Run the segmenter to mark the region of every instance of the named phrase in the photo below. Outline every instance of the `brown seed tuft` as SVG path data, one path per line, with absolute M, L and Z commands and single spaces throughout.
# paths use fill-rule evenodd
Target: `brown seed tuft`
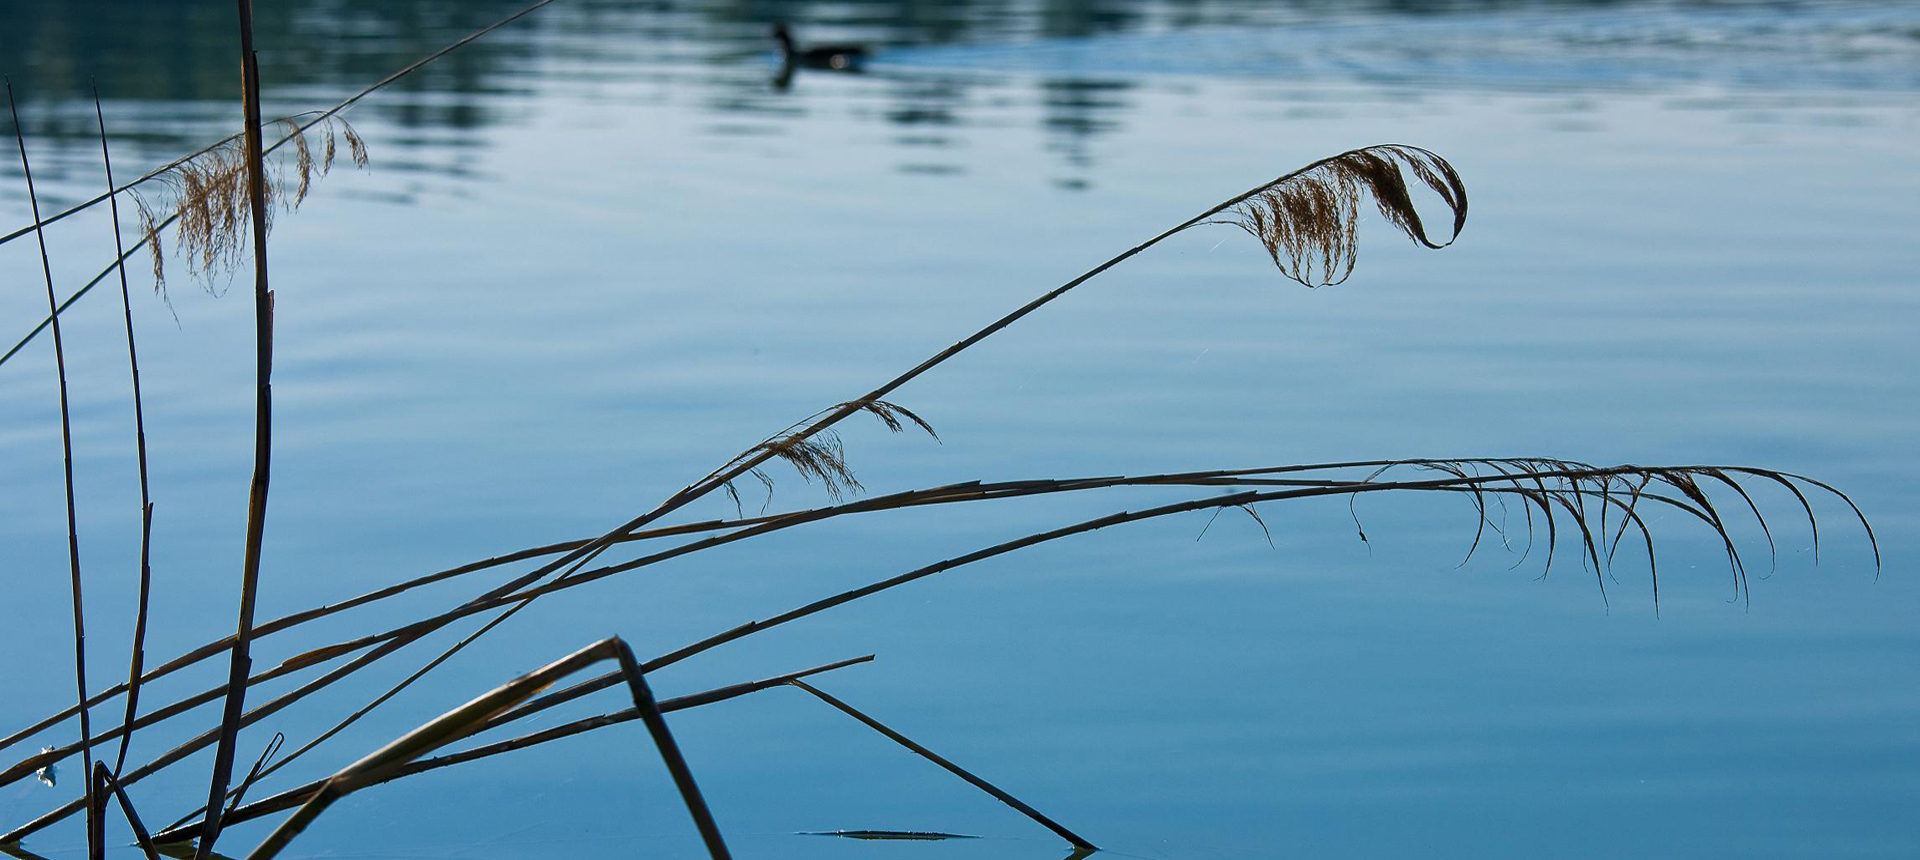
M 1355 150 L 1326 161 L 1253 194 L 1234 207 L 1237 219 L 1225 222 L 1238 225 L 1262 242 L 1283 274 L 1311 288 L 1340 283 L 1352 273 L 1356 260 L 1356 231 L 1361 197 L 1371 196 L 1387 221 L 1427 248 L 1440 248 L 1450 244 L 1464 226 L 1468 204 L 1463 183 L 1453 167 L 1437 154 L 1417 147 L 1390 144 Z M 1453 216 L 1452 230 L 1445 241 L 1435 242 L 1430 236 L 1413 201 L 1405 172 L 1438 196 Z
M 135 195 L 153 262 L 157 291 L 165 292 L 164 255 L 158 243 L 158 231 L 170 220 L 158 216 L 158 210 L 169 207 L 179 223 L 177 246 L 187 261 L 189 272 L 211 280 L 215 274 L 232 270 L 242 261 L 249 243 L 246 161 L 239 135 L 189 158 L 155 178 L 172 196 L 167 206 L 156 206 L 143 195 Z M 265 178 L 265 190 L 269 203 L 279 199 L 290 212 L 305 201 L 316 178 L 328 175 L 336 154 L 336 135 L 346 136 L 351 157 L 358 167 L 368 163 L 365 143 L 348 123 L 336 116 L 327 118 L 318 124 L 323 154 L 317 159 L 308 133 L 314 126 L 303 127 L 293 118 L 278 119 L 272 124 L 284 127 L 282 143 L 291 144 L 293 188 L 285 188 L 289 180 L 285 161 Z M 269 208 L 269 230 L 273 213 Z

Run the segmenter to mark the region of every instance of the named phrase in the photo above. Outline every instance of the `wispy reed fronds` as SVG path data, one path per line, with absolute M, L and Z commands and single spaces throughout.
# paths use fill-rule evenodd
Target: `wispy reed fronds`
M 176 247 L 186 261 L 189 272 L 207 282 L 240 266 L 250 245 L 250 207 L 248 135 L 241 135 L 214 145 L 151 177 L 164 189 L 164 197 L 149 197 L 146 191 L 133 191 L 157 291 L 166 290 L 165 255 L 159 232 L 169 223 L 177 221 Z M 281 142 L 291 144 L 293 153 L 265 175 L 262 189 L 267 203 L 264 228 L 271 231 L 275 207 L 291 212 L 305 202 L 314 181 L 329 174 L 335 163 L 338 138 L 346 141 L 349 158 L 357 168 L 370 163 L 365 141 L 343 118 L 329 117 L 319 122 L 320 156 L 316 157 L 308 129 L 290 117 L 275 120 L 269 125 L 286 130 Z
M 1361 202 L 1370 197 L 1385 220 L 1425 247 L 1436 249 L 1449 245 L 1464 227 L 1468 206 L 1465 188 L 1457 172 L 1444 158 L 1419 147 L 1391 144 L 1350 151 L 1269 186 L 1233 206 L 1234 222 L 1261 242 L 1281 272 L 1309 288 L 1344 282 L 1354 269 L 1357 257 L 1356 235 Z M 1450 235 L 1440 242 L 1429 236 L 1404 174 L 1409 173 L 1442 201 L 1452 220 Z
M 311 111 L 296 115 L 296 119 L 306 119 L 299 127 L 302 132 L 334 119 L 366 97 L 488 34 L 550 4 L 556 0 L 539 0 L 510 14 L 398 69 L 325 110 Z M 113 193 L 128 192 L 173 170 L 186 161 L 194 159 L 213 149 L 229 144 L 239 139 L 241 135 L 236 134 L 175 160 L 114 189 Z M 107 195 L 101 195 L 70 207 L 35 223 L 49 225 L 109 200 Z M 35 225 L 29 224 L 0 236 L 0 245 L 33 233 Z M 265 149 L 270 154 L 289 141 L 283 138 Z
M 847 490 L 862 490 L 863 486 L 846 463 L 844 444 L 836 433 L 830 431 L 817 434 L 812 438 L 789 436 L 763 443 L 762 448 L 770 454 L 788 463 L 807 481 L 819 480 L 830 498 L 838 502 Z
M 763 452 L 788 463 L 809 483 L 818 481 L 832 501 L 839 502 L 848 491 L 859 491 L 864 489 L 847 463 L 844 443 L 836 432 L 820 432 L 807 436 L 798 432 L 806 423 L 832 411 L 846 409 L 871 415 L 892 433 L 901 433 L 911 424 L 936 441 L 940 439 L 935 428 L 918 414 L 903 406 L 876 398 L 839 404 L 794 424 L 738 456 L 728 466 Z M 767 503 L 771 501 L 775 483 L 765 471 L 756 467 L 746 471 L 765 488 Z M 730 497 L 738 512 L 741 508 L 741 497 L 732 479 L 720 484 L 720 488 Z
M 550 4 L 555 0 L 538 0 L 393 72 L 329 108 L 296 115 L 299 130 L 304 133 L 324 124 L 328 133 L 325 139 L 326 164 L 331 165 L 335 146 L 330 130 L 335 122 L 345 124 L 341 114 L 368 96 L 486 35 Z M 239 140 L 242 135 L 236 134 L 153 170 L 102 195 L 0 236 L 0 245 L 33 233 L 40 225 L 48 225 L 109 200 L 113 194 L 129 192 L 148 182 L 164 178 L 186 163 Z M 56 311 L 20 338 L 19 342 L 0 357 L 2 365 L 43 330 L 52 319 L 92 289 L 108 272 L 103 273 L 57 305 Z M 149 241 L 180 216 L 177 209 L 170 215 L 159 217 L 154 206 L 141 209 L 144 237 L 135 247 L 158 243 Z M 349 134 L 347 144 L 357 152 L 357 160 L 364 166 L 365 146 L 354 146 L 358 136 Z M 269 155 L 288 142 L 291 138 L 283 138 L 265 149 Z M 164 273 L 156 262 L 156 285 L 162 280 Z

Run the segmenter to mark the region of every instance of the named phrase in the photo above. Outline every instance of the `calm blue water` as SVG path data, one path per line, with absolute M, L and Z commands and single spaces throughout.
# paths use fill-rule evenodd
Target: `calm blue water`
M 609 529 L 794 419 L 859 394 L 1017 305 L 1225 197 L 1325 155 L 1373 142 L 1412 142 L 1448 156 L 1468 181 L 1473 215 L 1457 246 L 1425 252 L 1370 217 L 1353 279 L 1311 292 L 1277 275 L 1258 246 L 1230 227 L 1191 231 L 1113 271 L 893 396 L 940 428 L 941 444 L 851 421 L 844 433 L 853 468 L 875 493 L 946 483 L 1420 456 L 1553 455 L 1595 462 L 1753 464 L 1818 476 L 1852 493 L 1879 532 L 1883 572 L 1842 504 L 1823 498 L 1820 564 L 1791 497 L 1758 487 L 1780 551 L 1771 576 L 1758 529 L 1736 525 L 1756 566 L 1750 606 L 1738 599 L 1712 534 L 1679 513 L 1657 516 L 1661 611 L 1654 613 L 1644 552 L 1623 549 L 1606 601 L 1566 546 L 1549 575 L 1492 539 L 1462 568 L 1475 514 L 1463 498 L 1386 497 L 1263 505 L 1273 545 L 1246 516 L 1196 514 L 1110 529 L 953 571 L 700 656 L 654 677 L 665 696 L 875 652 L 818 684 L 1005 787 L 1120 856 L 1193 860 L 1264 857 L 1912 857 L 1920 853 L 1920 589 L 1916 577 L 1920 223 L 1920 11 L 1906 3 L 1367 6 L 1204 4 L 633 4 L 560 1 L 351 111 L 373 162 L 334 170 L 274 231 L 276 452 L 261 613 L 269 617 L 468 560 Z M 1194 494 L 1121 491 L 839 519 L 635 572 L 543 600 L 254 796 L 326 774 L 478 692 L 610 633 L 648 656 L 834 591 L 1034 531 Z M 671 718 L 740 857 L 1062 857 L 1068 849 L 1039 827 L 794 690 L 773 690 Z M 251 337 L 246 275 L 196 280 L 176 255 L 165 302 L 134 278 L 155 487 L 156 657 L 230 632 L 251 456 Z M 328 812 L 291 853 L 305 857 L 703 856 L 640 727 L 628 725 L 355 794 Z M 45 206 L 91 197 L 100 180 L 86 80 L 98 76 L 124 177 L 233 129 L 230 6 L 123 2 L 100 16 L 53 4 L 0 3 L 0 61 L 14 77 Z M 58 430 L 51 344 L 43 339 L 0 367 L 0 638 L 8 731 L 72 699 Z M 123 675 L 138 526 L 118 294 L 101 289 L 66 317 L 93 673 Z M 279 3 L 261 13 L 269 113 L 321 107 L 513 8 L 512 3 Z M 242 736 L 243 766 L 277 730 L 300 744 L 434 653 L 419 646 Z M 262 643 L 259 664 L 461 600 L 507 578 L 498 570 Z M 784 17 L 807 39 L 880 45 L 865 75 L 802 73 L 778 90 L 765 26 Z M 37 250 L 27 240 L 0 246 L 0 348 L 45 315 Z M 103 212 L 49 230 L 56 284 L 70 292 L 112 255 Z M 167 822 L 204 799 L 205 755 L 132 791 L 148 821 Z M 0 824 L 18 825 L 77 791 L 75 762 L 54 790 L 31 780 L 0 787 Z M 793 833 L 835 829 L 938 830 L 986 839 L 870 844 Z M 24 185 L 13 160 L 0 164 L 0 227 L 29 223 Z M 777 468 L 773 510 L 824 503 L 822 488 Z M 45 857 L 85 856 L 71 822 L 27 841 Z M 541 727 L 623 706 L 611 690 L 543 717 Z M 214 684 L 221 668 L 156 684 L 154 702 Z M 136 761 L 188 736 L 185 727 L 140 734 Z M 71 735 L 71 726 L 6 750 L 7 763 Z M 237 856 L 266 832 L 247 824 L 221 842 Z M 731 516 L 731 502 L 708 499 L 685 518 Z

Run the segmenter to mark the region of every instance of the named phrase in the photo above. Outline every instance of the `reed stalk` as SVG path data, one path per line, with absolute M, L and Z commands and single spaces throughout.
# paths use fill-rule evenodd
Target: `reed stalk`
M 226 798 L 245 702 L 246 683 L 251 667 L 251 642 L 271 471 L 273 295 L 269 287 L 267 248 L 267 193 L 262 143 L 258 59 L 254 45 L 252 0 L 237 0 L 245 121 L 246 174 L 251 211 L 254 264 L 256 399 L 254 471 L 251 481 L 238 618 L 221 729 L 210 780 L 206 816 L 195 860 L 207 860 L 220 834 L 222 801 Z
M 532 697 L 555 681 L 596 662 L 613 659 L 619 665 L 633 701 L 696 824 L 713 860 L 730 860 L 725 844 L 630 649 L 622 639 L 613 636 L 499 687 L 435 719 L 365 757 L 332 776 L 250 854 L 248 860 L 270 860 L 338 798 L 365 786 L 384 781 L 396 770 L 430 752 L 474 733 L 491 717 Z
M 1785 482 L 1790 489 L 1792 480 L 1804 480 L 1825 490 L 1834 491 L 1830 486 L 1788 474 L 1722 466 L 1615 466 L 1599 468 L 1560 461 L 1525 461 L 1521 459 L 1480 459 L 1480 461 L 1372 461 L 1368 463 L 1347 463 L 1343 466 L 1401 465 L 1448 472 L 1448 477 L 1434 482 L 1351 482 L 1330 482 L 1326 480 L 1296 480 L 1268 476 L 1309 466 L 1282 466 L 1278 468 L 1253 468 L 1249 470 L 1215 470 L 1133 478 L 1088 478 L 1084 480 L 1061 480 L 1057 482 L 1005 482 L 1001 484 L 959 484 L 938 490 L 982 490 L 976 495 L 967 495 L 976 499 L 988 499 L 1044 490 L 1073 490 L 1090 486 L 1114 486 L 1118 484 L 1194 486 L 1279 486 L 1293 490 L 1312 491 L 1317 495 L 1348 495 L 1365 491 L 1400 490 L 1431 490 L 1467 493 L 1480 509 L 1480 525 L 1486 522 L 1484 499 L 1487 495 L 1516 495 L 1531 505 L 1538 505 L 1543 498 L 1541 490 L 1529 490 L 1521 484 L 1524 478 L 1543 488 L 1549 480 L 1570 480 L 1587 484 L 1572 484 L 1572 489 L 1564 492 L 1604 499 L 1606 507 L 1617 507 L 1622 513 L 1617 531 L 1610 544 L 1616 547 L 1629 525 L 1637 528 L 1645 539 L 1651 563 L 1651 535 L 1636 510 L 1643 498 L 1686 512 L 1713 527 L 1717 517 L 1696 507 L 1683 491 L 1668 495 L 1646 490 L 1644 481 L 1651 476 L 1661 476 L 1662 482 L 1691 482 L 1685 474 L 1717 474 L 1723 478 L 1730 472 Z M 261 712 L 248 714 L 248 723 L 304 696 L 347 675 L 352 666 L 345 666 L 323 678 L 261 707 Z M 10 768 L 9 774 L 31 774 L 35 768 L 71 753 L 71 747 L 32 756 Z M 659 561 L 673 555 L 683 555 L 690 547 L 680 547 L 671 551 L 611 568 L 589 572 L 593 578 Z M 363 648 L 378 642 L 381 653 L 388 653 L 412 638 L 407 636 L 398 642 L 376 636 L 350 643 Z M 1469 476 L 1465 470 L 1468 466 L 1484 466 L 1508 470 L 1491 476 Z M 202 735 L 202 740 L 191 743 L 155 762 L 159 764 L 198 748 L 194 743 L 205 743 L 208 735 Z M 1616 482 L 1625 482 L 1637 476 L 1643 482 L 1629 491 L 1610 490 Z M 867 499 L 837 507 L 843 511 L 887 501 L 882 499 Z M 170 706 L 152 714 L 152 719 L 177 714 L 182 708 Z M 646 664 L 649 671 L 686 655 L 675 654 L 679 657 L 662 658 Z M 1794 491 L 1811 522 L 1817 522 L 1803 494 Z M 1551 562 L 1551 547 L 1558 534 L 1552 530 L 1553 518 L 1548 518 L 1549 534 L 1549 562 Z M 197 700 L 203 703 L 219 693 L 218 688 L 203 694 Z M 1875 543 L 1871 527 L 1862 519 L 1870 543 Z M 288 664 L 282 664 L 282 668 L 271 670 L 267 676 L 280 676 Z M 986 490 L 1008 490 L 1008 495 L 994 495 Z M 805 514 L 821 517 L 833 508 Z M 1594 536 L 1582 528 L 1583 535 L 1596 541 L 1604 536 Z M 400 630 L 411 635 L 425 635 L 419 630 Z M 338 655 L 347 651 L 341 647 L 329 647 Z M 1836 491 L 1837 497 L 1849 505 L 1854 504 Z M 1656 583 L 1659 570 L 1653 565 L 1653 575 Z M 368 655 L 360 660 L 370 660 L 381 655 Z M 710 647 L 714 641 L 709 641 L 698 648 Z M 265 680 L 265 676 L 254 676 L 253 681 Z M 1375 468 L 1375 474 L 1368 478 L 1376 478 L 1380 468 Z M 440 618 L 441 625 L 452 618 Z M 725 638 L 738 632 L 722 633 Z M 1589 557 L 1598 557 L 1590 548 Z M 193 700 L 179 705 L 195 705 Z M 1514 485 L 1501 488 L 1501 482 Z M 1567 511 L 1574 511 L 1574 507 L 1567 505 Z M 896 493 L 910 497 L 913 493 Z M 568 585 L 579 583 L 568 579 Z M 727 536 L 736 540 L 742 536 Z M 1858 517 L 1859 509 L 1852 509 Z
M 525 735 L 429 759 L 422 759 L 393 770 L 373 785 L 420 773 L 526 748 L 641 718 L 637 707 L 574 721 Z M 725 701 L 786 684 L 793 679 L 800 679 L 875 660 L 871 654 L 749 682 L 743 682 L 658 701 L 658 708 L 663 714 Z M 476 735 L 516 721 L 595 692 L 619 685 L 624 679 L 623 672 L 615 671 L 535 699 L 489 718 L 473 731 Z M 224 818 L 230 824 L 237 824 L 296 807 L 311 798 L 326 783 L 323 778 L 232 809 Z M 155 837 L 161 842 L 189 838 L 193 833 L 181 825 L 201 812 L 197 808 Z
M 160 860 L 154 841 L 124 790 L 103 762 L 96 762 L 93 774 L 94 789 L 100 809 L 95 812 L 104 818 L 104 806 L 110 797 L 117 799 L 124 816 L 136 838 L 136 843 L 149 860 Z
M 141 505 L 138 596 L 128 673 L 127 694 L 120 741 L 112 773 L 117 774 L 123 771 L 137 713 L 145 657 L 144 648 L 148 627 L 152 575 L 151 566 L 152 507 L 142 392 L 128 280 L 123 265 L 116 263 L 114 269 L 118 272 L 122 296 L 135 422 L 135 442 Z M 127 254 L 122 242 L 117 197 L 111 190 L 114 186 L 110 151 L 99 92 L 95 83 L 93 91 L 112 220 L 117 259 L 124 260 Z
M 72 636 L 79 719 L 87 817 L 88 854 L 91 860 L 100 860 L 104 853 L 102 818 L 98 811 L 93 779 L 92 732 L 89 710 L 85 704 L 87 697 L 84 608 L 80 552 L 77 530 L 71 416 L 63 336 L 57 321 L 52 325 L 60 412 L 65 507 L 72 615 Z M 9 77 L 5 83 L 26 185 L 35 223 L 33 231 L 38 241 L 49 309 L 52 316 L 56 303 L 50 261 L 40 217 L 38 199 L 13 89 Z
M 789 527 L 846 515 L 922 506 L 1128 486 L 1225 486 L 1268 485 L 1329 486 L 1338 482 L 1322 479 L 1288 479 L 1258 477 L 1317 471 L 1401 466 L 1438 469 L 1448 464 L 1487 464 L 1523 462 L 1514 458 L 1406 459 L 1396 459 L 1143 475 L 1021 480 L 985 483 L 974 481 L 872 497 L 832 506 L 729 520 L 711 520 L 633 532 L 618 537 L 619 543 L 777 523 Z M 337 613 L 394 597 L 404 592 L 506 564 L 568 551 L 588 545 L 592 541 L 580 539 L 515 551 L 386 586 L 346 600 L 296 612 L 256 625 L 255 641 Z M 233 638 L 229 636 L 200 646 L 150 671 L 140 679 L 147 683 L 231 649 Z M 1791 481 L 1811 481 L 1803 476 L 1723 467 L 1725 471 L 1744 473 L 1780 482 L 1808 513 L 1817 552 L 1819 532 L 1807 499 Z M 72 716 L 77 708 L 69 706 L 0 740 L 0 748 L 9 747 Z M 54 756 L 40 755 L 0 773 L 0 784 L 6 784 L 65 754 Z M 322 661 L 327 654 L 347 653 L 338 646 L 328 646 L 291 658 L 281 666 L 291 668 Z M 98 705 L 127 690 L 125 684 L 109 687 L 89 699 L 88 705 Z M 280 667 L 248 679 L 251 685 L 286 675 Z M 200 694 L 210 698 L 224 693 L 222 685 Z M 726 537 L 725 543 L 752 536 L 757 533 Z M 187 707 L 210 700 L 196 697 Z
M 1099 850 L 1092 843 L 1007 792 L 918 743 L 841 700 L 797 678 L 787 683 L 810 694 L 916 754 L 932 762 L 1059 835 L 1077 849 L 1092 851 Z

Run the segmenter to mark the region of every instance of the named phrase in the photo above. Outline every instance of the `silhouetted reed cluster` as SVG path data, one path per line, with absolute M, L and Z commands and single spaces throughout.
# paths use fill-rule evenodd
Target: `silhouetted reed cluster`
M 1746 596 L 1747 565 L 1726 510 L 1728 499 L 1760 526 L 1771 551 L 1772 527 L 1749 488 L 1765 483 L 1797 500 L 1818 552 L 1819 518 L 1809 490 L 1839 499 L 1863 525 L 1867 519 L 1838 490 L 1814 478 L 1748 466 L 1601 466 L 1558 458 L 1387 459 L 1134 475 L 968 481 L 865 496 L 835 426 L 858 413 L 895 432 L 936 429 L 917 413 L 887 398 L 899 387 L 1138 253 L 1198 225 L 1236 224 L 1259 241 L 1286 275 L 1310 286 L 1341 282 L 1356 265 L 1362 202 L 1370 199 L 1388 224 L 1429 249 L 1445 246 L 1461 233 L 1469 204 L 1457 171 L 1439 154 L 1399 143 L 1345 151 L 1234 195 L 1041 295 L 872 390 L 781 429 L 645 511 L 598 535 L 524 548 L 263 621 L 251 614 L 268 484 L 273 293 L 267 288 L 265 230 L 275 207 L 296 208 L 337 160 L 336 135 L 356 164 L 366 164 L 366 144 L 337 114 L 364 95 L 545 3 L 543 1 L 408 67 L 327 111 L 267 124 L 258 119 L 258 91 L 250 48 L 242 48 L 250 123 L 237 134 L 68 211 L 42 219 L 34 193 L 24 137 L 18 138 L 36 222 L 0 241 L 41 234 L 44 226 L 153 181 L 166 189 L 164 202 L 141 195 L 142 239 L 162 276 L 159 234 L 178 224 L 177 248 L 197 273 L 244 265 L 250 253 L 255 270 L 259 411 L 247 559 L 235 632 L 150 666 L 143 655 L 150 579 L 143 536 L 140 617 L 127 681 L 96 689 L 85 679 L 82 578 L 69 472 L 68 505 L 77 697 L 71 705 L 46 704 L 44 717 L 0 739 L 13 762 L 0 770 L 0 786 L 37 776 L 54 785 L 57 766 L 79 756 L 83 791 L 31 821 L 9 823 L 0 846 L 17 856 L 33 856 L 21 840 L 81 814 L 87 821 L 89 856 L 102 857 L 110 799 L 146 855 L 210 857 L 223 826 L 287 814 L 268 838 L 247 856 L 272 858 L 344 794 L 450 766 L 639 720 L 649 733 L 712 857 L 728 856 L 719 825 L 662 715 L 776 688 L 793 687 L 848 715 L 1002 801 L 1068 841 L 1077 856 L 1094 844 L 984 779 L 819 688 L 817 676 L 871 660 L 872 654 L 656 701 L 646 675 L 723 645 L 925 578 L 1091 530 L 1202 511 L 1244 510 L 1266 529 L 1257 506 L 1312 498 L 1355 498 L 1376 492 L 1458 495 L 1478 513 L 1469 558 L 1493 531 L 1505 544 L 1524 541 L 1523 562 L 1541 535 L 1543 574 L 1551 569 L 1561 542 L 1573 544 L 1604 598 L 1619 547 L 1630 538 L 1643 546 L 1657 607 L 1659 573 L 1647 511 L 1656 507 L 1702 523 L 1723 544 L 1735 594 Z M 1095 493 L 1125 486 L 1185 490 L 1180 501 L 1073 522 L 932 562 L 713 633 L 646 660 L 615 637 L 513 679 L 374 751 L 339 750 L 331 741 L 364 717 L 543 596 L 786 529 L 875 512 L 1056 494 Z M 243 730 L 273 728 L 273 717 L 322 690 L 349 684 L 365 703 L 285 753 L 287 737 L 276 732 L 236 783 L 233 764 Z M 473 597 L 384 629 L 368 625 L 328 642 L 316 622 L 448 582 L 486 580 Z M 448 751 L 474 736 L 516 725 L 563 704 L 618 686 L 631 706 L 519 735 Z M 484 622 L 456 643 L 420 660 L 418 670 L 378 691 L 358 674 L 467 618 Z M 218 750 L 206 802 L 128 790 L 210 747 Z M 141 687 L 210 660 L 228 659 L 228 681 L 155 704 L 142 704 Z M 139 371 L 123 262 L 138 250 L 118 247 L 117 262 L 62 303 L 47 272 L 48 319 L 57 355 L 62 348 L 59 314 L 110 272 L 120 272 L 137 406 Z M 820 485 L 830 504 L 768 513 L 776 482 L 767 467 L 775 459 Z M 135 733 L 160 724 L 193 726 L 197 733 L 147 761 L 129 765 L 126 746 Z M 332 776 L 259 796 L 279 770 L 314 751 L 332 755 Z M 734 502 L 735 518 L 670 520 L 691 503 L 721 492 Z M 750 476 L 766 491 L 766 501 L 748 516 L 735 482 Z M 135 429 L 140 455 L 143 535 L 151 534 L 143 426 Z M 119 724 L 96 730 L 90 711 L 121 699 Z M 270 641 L 285 658 L 265 669 L 253 666 L 255 644 Z M 1419 206 L 1437 207 L 1451 224 L 1444 237 L 1428 229 Z M 178 817 L 153 832 L 139 815 L 160 808 Z M 939 834 L 846 831 L 861 838 L 936 838 Z M 118 743 L 113 763 L 94 761 L 96 748 Z M 251 689 L 278 680 L 273 696 L 248 700 Z M 592 667 L 613 664 L 608 671 L 559 687 Z M 223 702 L 223 713 L 210 721 L 198 707 Z M 264 129 L 282 129 L 280 142 L 267 146 Z M 243 0 L 242 45 L 251 44 Z M 273 150 L 292 150 L 270 171 Z

